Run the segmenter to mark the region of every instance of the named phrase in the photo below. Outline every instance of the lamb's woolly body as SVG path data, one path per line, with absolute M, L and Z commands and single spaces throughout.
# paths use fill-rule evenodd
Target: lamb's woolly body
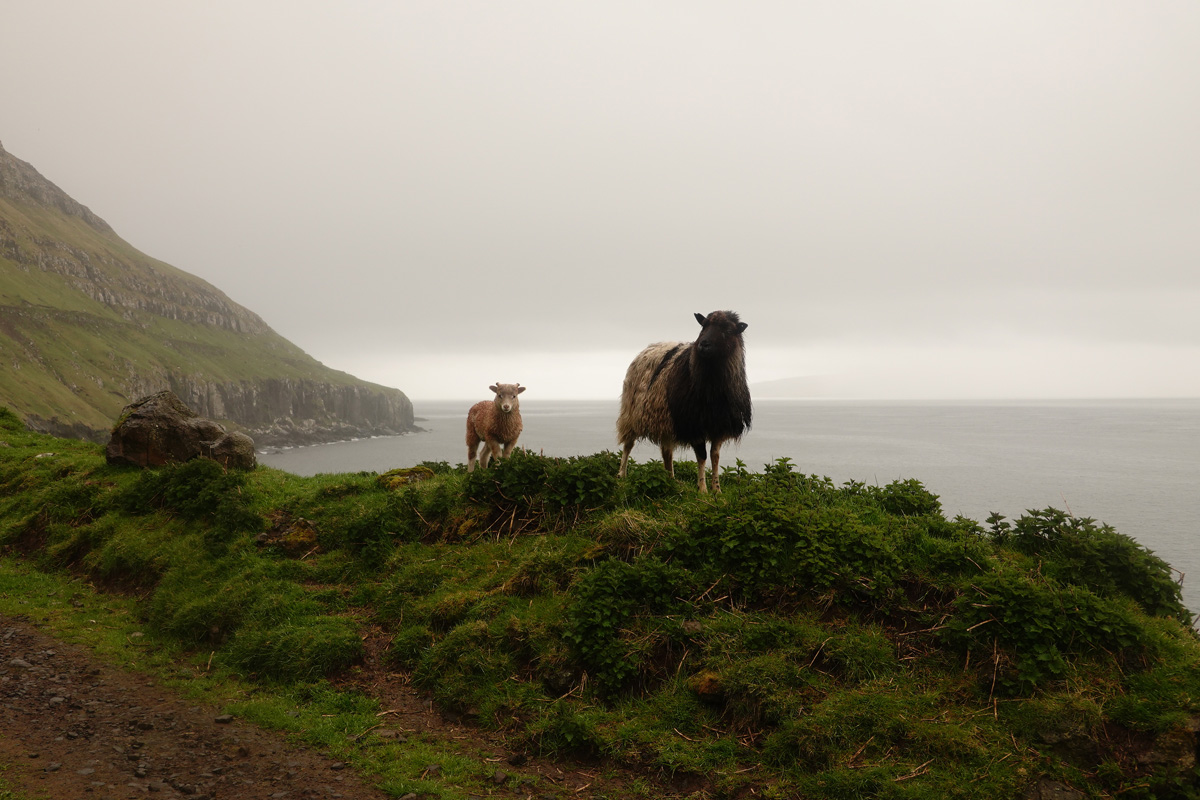
M 523 421 L 520 413 L 518 395 L 527 388 L 516 384 L 498 384 L 488 387 L 497 395 L 492 401 L 479 401 L 468 410 L 466 430 L 466 443 L 468 451 L 468 472 L 473 471 L 478 456 L 481 466 L 486 468 L 491 458 L 506 457 L 516 443 L 523 429 Z M 484 446 L 481 456 L 478 448 L 482 442 Z
M 673 476 L 673 454 L 676 447 L 688 445 L 695 451 L 699 467 L 698 488 L 705 492 L 706 442 L 711 442 L 713 482 L 714 491 L 719 491 L 719 450 L 725 441 L 739 439 L 750 426 L 752 414 L 750 394 L 746 383 L 744 346 L 741 334 L 746 327 L 733 312 L 716 311 L 706 317 L 695 315 L 703 329 L 695 343 L 663 342 L 650 345 L 637 356 L 627 370 L 617 425 L 618 439 L 624 449 L 619 475 L 624 476 L 629 454 L 636 440 L 646 438 L 660 446 L 665 466 Z

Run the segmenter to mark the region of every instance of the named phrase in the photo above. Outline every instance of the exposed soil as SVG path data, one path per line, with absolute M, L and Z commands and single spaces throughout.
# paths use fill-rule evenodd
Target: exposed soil
M 346 798 L 382 800 L 387 796 L 344 764 L 311 749 L 287 741 L 282 733 L 266 730 L 185 699 L 143 675 L 121 671 L 100 660 L 84 648 L 57 640 L 26 619 L 0 615 L 0 764 L 8 767 L 0 775 L 9 787 L 36 797 L 114 800 L 143 797 L 200 800 L 292 798 Z M 502 738 L 479 729 L 469 719 L 439 713 L 430 702 L 408 688 L 402 676 L 383 670 L 372 655 L 343 681 L 379 699 L 383 710 L 375 736 L 402 742 L 411 737 L 435 738 L 463 755 L 478 758 L 495 785 L 479 792 L 478 797 L 554 799 L 623 796 L 621 788 L 631 776 L 581 765 L 550 762 L 507 749 Z M 662 798 L 695 787 L 663 786 Z M 436 780 L 437 768 L 433 764 L 423 777 Z M 403 800 L 422 800 L 421 795 L 409 794 Z

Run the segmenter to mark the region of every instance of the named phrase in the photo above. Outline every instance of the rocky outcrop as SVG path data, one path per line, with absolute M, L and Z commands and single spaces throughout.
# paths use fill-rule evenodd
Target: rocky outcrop
M 130 387 L 130 396 L 141 396 L 167 388 L 199 414 L 212 419 L 227 420 L 244 429 L 261 446 L 291 446 L 406 433 L 415 430 L 413 408 L 410 400 L 399 390 L 365 384 L 337 385 L 314 380 L 277 378 L 266 378 L 256 382 L 218 383 L 168 374 L 156 381 L 139 381 Z
M 154 467 L 173 462 L 185 462 L 200 456 L 212 458 L 228 468 L 251 469 L 256 466 L 254 441 L 243 433 L 227 433 L 221 425 L 198 415 L 184 404 L 171 391 L 164 391 L 144 398 L 126 407 L 115 425 L 106 449 L 106 459 L 109 464 Z
M 418 430 L 411 401 L 401 391 L 367 385 L 337 385 L 307 380 L 265 379 L 259 383 L 218 383 L 169 376 L 155 381 L 135 379 L 127 396 L 142 397 L 169 389 L 200 416 L 220 420 L 231 429 L 240 430 L 251 436 L 259 447 L 280 447 L 318 444 L 377 436 L 397 435 Z M 56 417 L 48 419 L 29 414 L 23 419 L 29 429 L 56 436 L 105 443 L 112 432 L 107 428 L 93 428 L 78 422 L 65 422 Z

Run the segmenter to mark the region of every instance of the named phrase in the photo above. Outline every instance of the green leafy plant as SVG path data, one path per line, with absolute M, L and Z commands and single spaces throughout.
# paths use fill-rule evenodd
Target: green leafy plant
M 636 613 L 661 614 L 678 605 L 677 597 L 688 592 L 692 582 L 685 573 L 652 557 L 635 559 L 632 564 L 617 560 L 605 561 L 581 578 L 571 589 L 572 602 L 567 611 L 567 625 L 563 636 L 570 644 L 581 664 L 588 671 L 601 693 L 611 693 L 618 690 L 637 674 L 640 664 L 631 649 L 622 643 L 620 633 Z
M 1169 614 L 1189 623 L 1192 617 L 1183 604 L 1180 584 L 1174 580 L 1170 566 L 1133 539 L 1089 518 L 1078 518 L 1056 509 L 1049 508 L 1041 511 L 1030 511 L 1009 527 L 997 519 L 992 530 L 1000 532 L 998 538 L 1022 552 L 1043 559 L 1045 572 L 1064 582 L 1084 586 L 1106 597 L 1126 596 L 1132 598 L 1148 613 L 1155 615 Z

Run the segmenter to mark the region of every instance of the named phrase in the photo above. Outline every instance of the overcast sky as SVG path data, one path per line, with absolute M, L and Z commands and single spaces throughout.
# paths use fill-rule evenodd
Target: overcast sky
M 648 342 L 695 338 L 693 313 L 732 308 L 745 320 L 750 378 L 754 383 L 799 377 L 805 390 L 833 396 L 923 398 L 1200 396 L 1200 4 L 1192 0 L 941 2 L 351 2 L 4 0 L 0 52 L 0 143 L 107 221 L 137 249 L 210 281 L 323 363 L 423 398 L 482 398 L 495 380 L 529 385 L 526 397 L 616 397 L 628 361 Z

